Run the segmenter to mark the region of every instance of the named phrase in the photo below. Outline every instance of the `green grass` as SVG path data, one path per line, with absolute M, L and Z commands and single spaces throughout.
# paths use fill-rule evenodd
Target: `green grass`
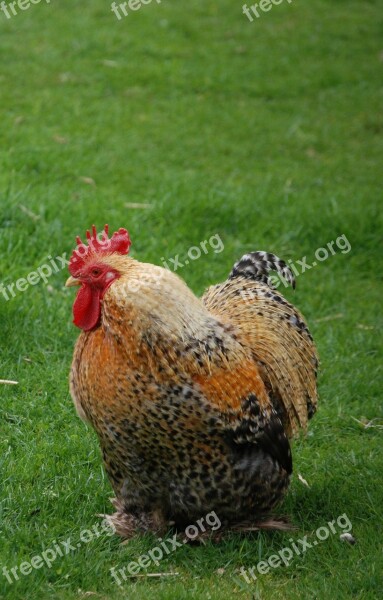
M 377 0 L 320 0 L 284 2 L 251 24 L 242 13 L 242 2 L 202 0 L 153 3 L 117 22 L 107 1 L 38 3 L 9 20 L 0 12 L 1 90 L 0 211 L 0 282 L 9 285 L 54 257 L 71 252 L 74 238 L 93 223 L 130 229 L 135 257 L 158 264 L 218 233 L 226 246 L 221 253 L 209 252 L 179 272 L 196 293 L 226 276 L 234 261 L 248 250 L 266 249 L 294 262 L 306 255 L 310 264 L 316 250 L 344 233 L 352 246 L 350 253 L 340 252 L 298 277 L 296 293 L 286 292 L 307 317 L 320 353 L 320 409 L 311 424 L 309 436 L 294 443 L 295 470 L 291 490 L 281 509 L 299 527 L 296 533 L 264 533 L 247 540 L 234 535 L 219 545 L 182 547 L 150 571 L 178 571 L 175 577 L 129 579 L 120 590 L 109 575 L 111 566 L 124 567 L 157 544 L 155 538 L 145 537 L 121 546 L 116 538 L 102 536 L 10 585 L 1 572 L 4 565 L 11 568 L 51 547 L 54 541 L 78 540 L 81 531 L 99 522 L 95 514 L 110 511 L 111 488 L 103 473 L 96 436 L 77 418 L 69 396 L 67 378 L 77 331 L 71 323 L 72 290 L 65 289 L 66 269 L 51 276 L 48 286 L 40 283 L 6 301 L 0 293 L 1 354 L 0 377 L 19 381 L 17 386 L 0 385 L 0 597 L 10 599 L 83 598 L 122 599 L 257 598 L 288 599 L 381 598 L 382 586 L 382 429 L 363 426 L 354 419 L 383 425 L 381 352 L 382 244 L 381 178 L 382 140 L 382 3 Z M 293 561 L 289 567 L 276 568 L 249 585 L 237 574 L 240 566 L 250 567 L 307 534 L 312 542 L 315 530 L 345 512 L 352 522 L 356 546 L 340 542 L 338 533 Z M 151 209 L 125 208 L 128 202 L 153 204 Z M 311 484 L 309 489 L 298 480 L 298 472 Z

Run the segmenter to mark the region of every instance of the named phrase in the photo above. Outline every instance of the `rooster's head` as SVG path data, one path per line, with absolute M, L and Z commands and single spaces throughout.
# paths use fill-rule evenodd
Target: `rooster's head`
M 76 238 L 77 245 L 72 254 L 68 267 L 71 275 L 66 283 L 67 287 L 81 285 L 73 306 L 74 324 L 85 331 L 89 331 L 97 326 L 100 320 L 101 310 L 101 301 L 107 289 L 121 274 L 113 263 L 113 255 L 125 255 L 129 253 L 131 242 L 127 230 L 122 228 L 113 234 L 111 238 L 108 237 L 108 225 L 105 225 L 104 230 L 98 235 L 94 224 L 91 232 L 86 233 L 88 244 L 83 243 L 79 237 Z

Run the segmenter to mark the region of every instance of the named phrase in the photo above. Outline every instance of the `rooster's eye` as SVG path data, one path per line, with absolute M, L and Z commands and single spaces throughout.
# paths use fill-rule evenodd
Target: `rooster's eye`
M 91 274 L 92 276 L 97 277 L 101 274 L 101 270 L 96 268 L 94 269 L 92 269 Z

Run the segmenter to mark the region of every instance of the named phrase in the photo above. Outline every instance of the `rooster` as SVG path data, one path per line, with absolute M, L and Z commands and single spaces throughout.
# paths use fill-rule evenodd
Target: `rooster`
M 294 277 L 286 263 L 271 253 L 253 252 L 245 255 L 235 265 L 226 281 L 208 288 L 201 299 L 197 298 L 180 277 L 166 269 L 127 257 L 131 243 L 128 232 L 121 228 L 109 238 L 107 224 L 101 234 L 87 232 L 87 245 L 78 237 L 69 265 L 70 276 L 65 286 L 80 286 L 73 308 L 74 324 L 82 330 L 75 347 L 70 376 L 70 391 L 79 416 L 93 427 L 99 437 L 105 468 L 115 493 L 114 504 L 118 511 L 110 517 L 118 533 L 127 538 L 144 531 L 163 532 L 171 522 L 177 526 L 192 522 L 211 511 L 215 511 L 221 521 L 233 529 L 245 522 L 251 528 L 272 526 L 271 510 L 284 497 L 292 472 L 292 461 L 289 440 L 301 428 L 305 429 L 317 406 L 316 376 L 318 359 L 311 335 L 300 312 L 272 287 L 269 274 L 273 270 L 295 287 Z

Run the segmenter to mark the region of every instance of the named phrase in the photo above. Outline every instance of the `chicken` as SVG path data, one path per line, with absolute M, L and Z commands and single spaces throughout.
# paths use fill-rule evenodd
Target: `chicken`
M 92 233 L 87 232 L 88 246 L 79 240 L 70 260 L 68 286 L 81 285 L 73 306 L 74 324 L 82 330 L 75 347 L 70 376 L 70 391 L 80 417 L 91 424 L 99 437 L 105 468 L 116 496 L 114 503 L 118 511 L 110 518 L 120 534 L 127 538 L 143 531 L 163 532 L 171 521 L 178 526 L 191 523 L 213 510 L 232 529 L 244 522 L 267 528 L 270 512 L 286 493 L 292 471 L 292 461 L 289 438 L 307 425 L 317 406 L 316 375 L 318 360 L 312 338 L 301 314 L 270 285 L 269 272 L 275 270 L 288 282 L 295 286 L 294 276 L 284 262 L 271 253 L 256 252 L 245 255 L 235 266 L 225 282 L 208 288 L 201 299 L 197 298 L 181 278 L 169 270 L 128 257 L 130 242 L 128 232 L 123 228 L 108 238 L 108 225 L 100 236 L 93 225 Z

